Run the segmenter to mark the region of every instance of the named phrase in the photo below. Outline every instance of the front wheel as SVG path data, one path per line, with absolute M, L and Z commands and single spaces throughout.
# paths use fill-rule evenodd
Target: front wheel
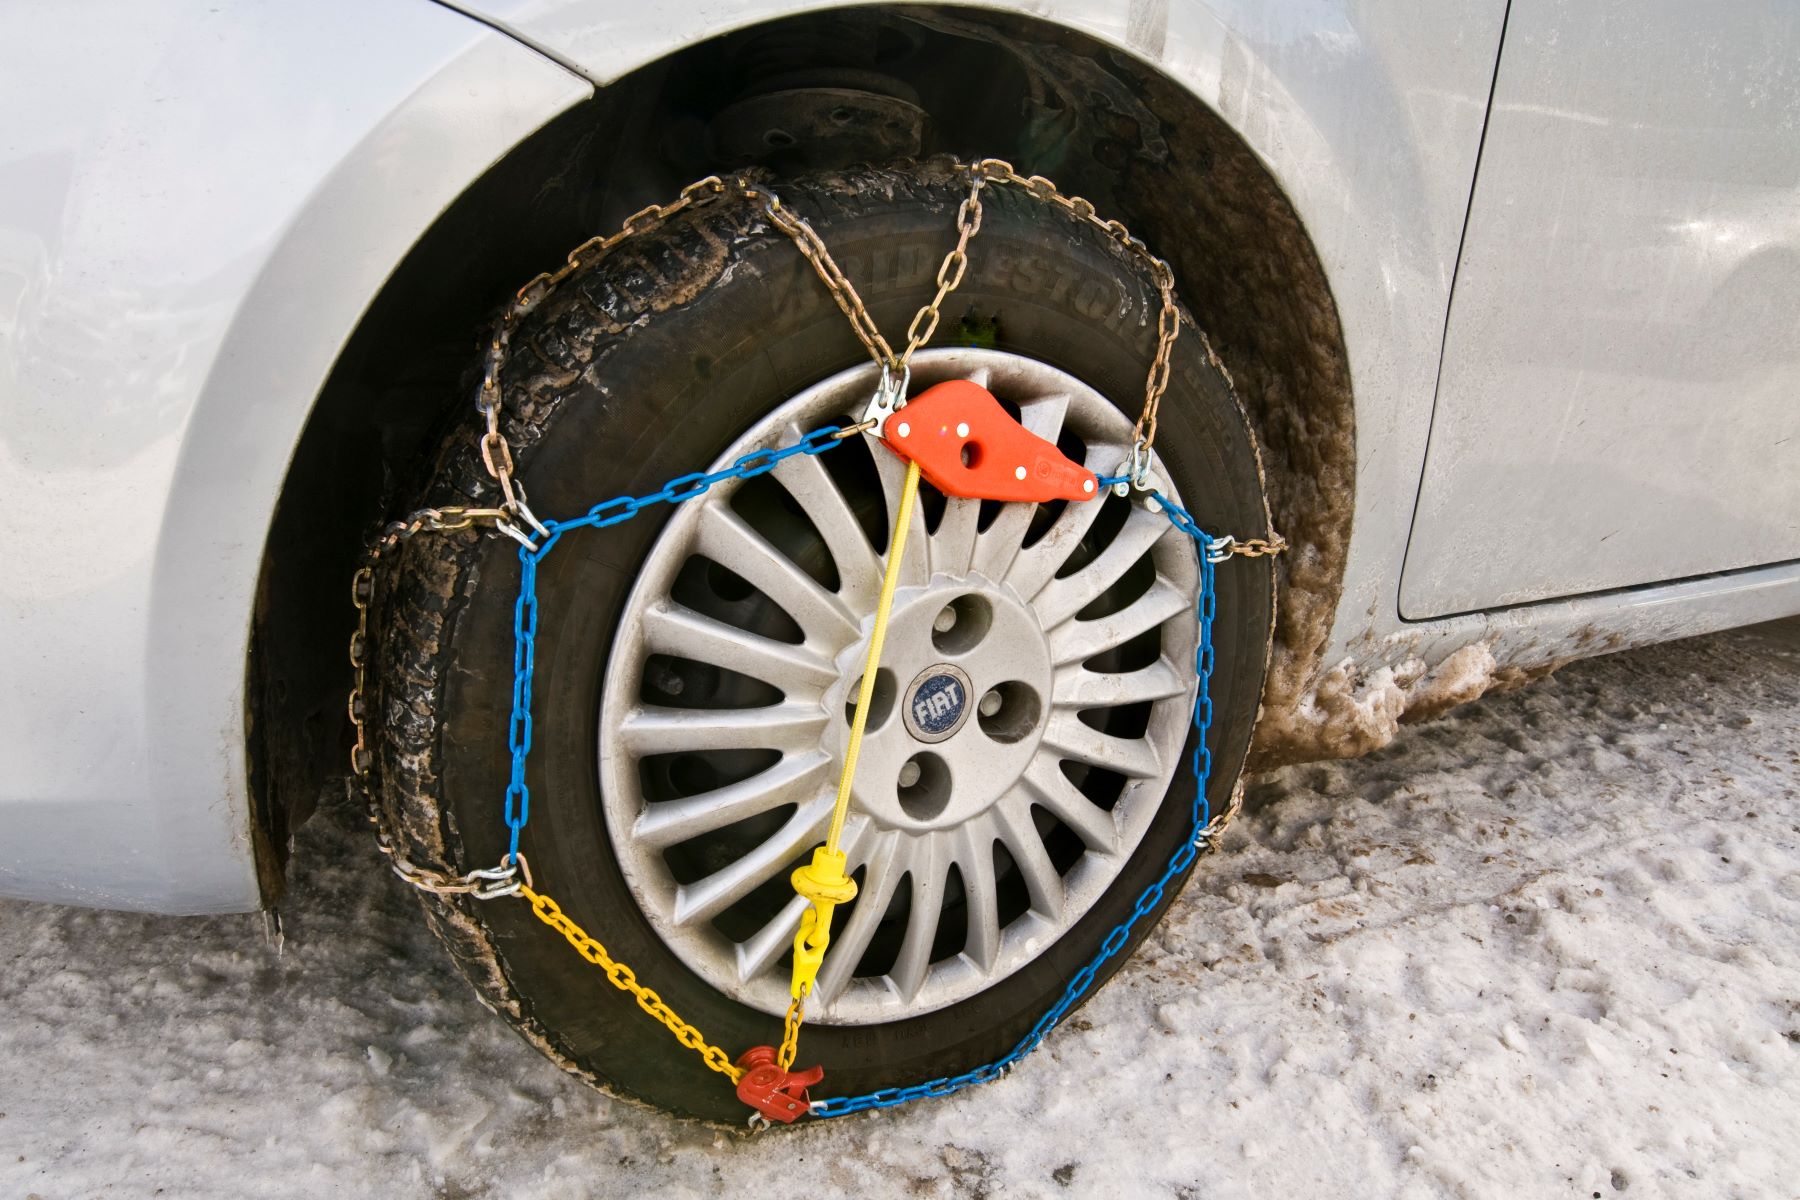
M 1194 544 L 1153 511 L 1123 498 L 1040 506 L 947 499 L 926 488 L 914 518 L 845 835 L 859 898 L 839 911 L 802 1042 L 801 1062 L 825 1065 L 827 1094 L 847 1095 L 957 1074 L 1004 1056 L 1061 995 L 1188 836 L 1197 564 Z M 802 908 L 786 878 L 823 838 L 867 643 L 901 472 L 893 455 L 860 439 L 605 530 L 579 530 L 540 567 L 530 821 L 522 845 L 543 891 L 711 1041 L 732 1053 L 780 1039 L 793 934 Z M 507 431 L 536 510 L 562 517 L 857 417 L 876 377 L 835 303 L 788 241 L 752 207 L 721 202 L 691 212 L 576 272 L 516 332 L 505 376 Z M 1155 334 L 1156 290 L 1138 263 L 1093 226 L 1011 189 L 991 188 L 966 277 L 945 314 L 949 342 L 914 359 L 914 385 L 972 377 L 1072 458 L 1105 475 L 1125 460 Z M 500 859 L 518 560 L 512 542 L 468 533 L 409 543 L 389 589 L 380 637 L 383 803 L 419 852 L 466 868 Z M 747 1112 L 724 1083 L 517 902 L 459 902 L 431 911 L 467 976 L 535 1045 L 591 1079 L 681 1114 L 738 1123 Z M 931 165 L 782 183 L 782 201 L 810 219 L 886 330 L 899 331 L 929 296 L 963 190 L 962 176 Z M 1230 389 L 1193 335 L 1178 340 L 1157 445 L 1159 474 L 1205 528 L 1250 537 L 1268 529 L 1253 437 Z M 1248 745 L 1269 645 L 1272 575 L 1259 560 L 1220 572 L 1210 798 L 1225 803 Z M 440 505 L 482 494 L 471 432 L 456 432 L 420 501 Z M 1132 930 L 1135 945 L 1172 897 Z

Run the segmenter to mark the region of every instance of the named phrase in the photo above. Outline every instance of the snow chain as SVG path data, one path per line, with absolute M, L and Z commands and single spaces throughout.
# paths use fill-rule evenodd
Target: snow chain
M 401 880 L 426 893 L 483 900 L 520 895 L 536 915 L 715 1071 L 731 1079 L 756 1111 L 751 1122 L 837 1115 L 950 1093 L 997 1077 L 1034 1047 L 1085 993 L 1103 965 L 1122 951 L 1135 925 L 1159 905 L 1168 886 L 1217 842 L 1239 809 L 1241 793 L 1234 793 L 1226 813 L 1213 816 L 1207 798 L 1216 565 L 1232 557 L 1272 556 L 1286 549 L 1285 539 L 1212 538 L 1162 492 L 1150 466 L 1159 406 L 1169 382 L 1171 351 L 1180 329 L 1172 269 L 1119 221 L 1100 219 L 1088 200 L 1065 196 L 1044 176 L 1022 176 L 1001 159 L 962 165 L 970 188 L 956 216 L 957 241 L 939 266 L 934 297 L 914 314 L 903 350 L 896 353 L 818 234 L 769 189 L 744 177 L 710 176 L 684 188 L 671 204 L 650 206 L 626 219 L 619 231 L 576 247 L 560 268 L 539 275 L 520 289 L 500 318 L 486 347 L 476 406 L 483 420 L 481 458 L 500 495 L 497 507 L 424 509 L 384 527 L 368 546 L 351 584 L 358 621 L 348 647 L 353 679 L 347 710 L 355 735 L 350 757 L 353 779 L 364 796 L 379 848 Z M 822 1079 L 822 1069 L 792 1073 L 806 1000 L 826 950 L 833 908 L 856 895 L 839 844 L 870 695 L 857 704 L 826 843 L 792 876 L 796 891 L 810 900 L 795 939 L 792 996 L 779 1049 L 758 1046 L 736 1061 L 687 1023 L 534 885 L 519 840 L 530 815 L 525 766 L 531 745 L 538 565 L 569 530 L 617 525 L 650 506 L 693 499 L 720 482 L 755 478 L 796 454 L 820 455 L 858 433 L 880 434 L 887 416 L 905 405 L 911 358 L 937 331 L 943 303 L 965 277 L 968 244 L 981 231 L 983 190 L 998 183 L 1014 186 L 1101 229 L 1147 265 L 1160 297 L 1157 345 L 1147 376 L 1131 454 L 1114 475 L 1089 482 L 1090 495 L 1140 493 L 1144 503 L 1196 541 L 1201 563 L 1195 725 L 1199 737 L 1191 765 L 1196 789 L 1191 834 L 1089 964 L 1072 979 L 1062 996 L 1008 1055 L 965 1074 L 853 1097 L 811 1100 L 805 1090 Z M 825 427 L 781 449 L 757 451 L 714 473 L 683 475 L 647 496 L 614 498 L 569 521 L 541 520 L 530 510 L 501 423 L 501 373 L 514 331 L 564 280 L 630 238 L 655 230 L 677 214 L 731 196 L 757 203 L 772 226 L 790 238 L 828 290 L 883 375 L 864 420 L 845 428 Z M 508 737 L 513 766 L 503 805 L 510 847 L 497 866 L 458 874 L 409 862 L 385 829 L 374 791 L 366 696 L 369 615 L 376 598 L 376 573 L 386 555 L 417 534 L 450 532 L 488 526 L 518 542 L 522 576 L 515 612 L 515 681 Z M 862 681 L 865 694 L 874 683 L 921 466 L 910 457 Z M 1198 332 L 1207 361 L 1229 381 L 1229 376 L 1203 332 Z

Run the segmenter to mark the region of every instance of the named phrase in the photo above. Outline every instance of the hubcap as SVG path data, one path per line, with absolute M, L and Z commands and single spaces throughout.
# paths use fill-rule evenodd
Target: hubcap
M 941 1008 L 991 987 L 1043 952 L 1090 908 L 1132 856 L 1178 764 L 1192 702 L 1198 565 L 1191 544 L 1160 515 L 1120 499 L 1036 506 L 944 498 L 926 488 L 914 516 L 858 765 L 844 844 L 860 896 L 839 910 L 808 1020 L 869 1024 Z M 820 457 L 795 456 L 761 479 L 723 484 L 679 507 L 654 545 L 629 597 L 607 669 L 599 740 L 606 825 L 622 869 L 648 919 L 681 961 L 721 992 L 774 1015 L 786 1010 L 790 946 L 803 906 L 786 877 L 823 837 L 858 695 L 903 464 L 859 438 Z M 917 385 L 969 377 L 1018 409 L 1022 423 L 1101 474 L 1128 455 L 1131 422 L 1100 395 L 1054 367 L 994 350 L 929 350 L 913 360 Z M 857 414 L 877 379 L 868 365 L 835 376 L 778 407 L 721 456 L 720 465 Z

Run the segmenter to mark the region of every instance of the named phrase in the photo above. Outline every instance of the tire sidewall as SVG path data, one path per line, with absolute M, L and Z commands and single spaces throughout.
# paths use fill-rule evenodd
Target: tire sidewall
M 698 238 L 678 235 L 585 269 L 519 331 L 544 362 L 509 362 L 508 403 L 522 476 L 539 513 L 572 516 L 613 495 L 646 495 L 674 476 L 706 468 L 751 424 L 796 392 L 867 358 L 832 299 L 786 239 L 747 217 L 716 215 L 692 222 Z M 652 930 L 614 861 L 600 803 L 597 728 L 610 642 L 637 571 L 669 515 L 654 509 L 621 527 L 572 533 L 540 566 L 530 821 L 522 842 L 540 888 L 689 1022 L 730 1053 L 779 1038 L 780 1021 L 721 995 L 684 965 Z M 1140 266 L 1098 230 L 1019 195 L 990 193 L 983 230 L 971 245 L 968 276 L 946 307 L 940 344 L 964 310 L 999 317 L 999 349 L 1026 354 L 1068 371 L 1134 414 L 1155 339 L 1155 294 Z M 1082 919 L 1036 959 L 982 994 L 930 1013 L 880 1026 L 807 1026 L 801 1055 L 826 1066 L 826 1094 L 850 1094 L 958 1073 L 1003 1056 L 1058 997 L 1187 837 L 1193 786 L 1183 767 L 1128 865 Z M 434 797 L 447 844 L 460 865 L 493 863 L 506 849 L 500 804 L 511 766 L 506 744 L 519 555 L 510 542 L 495 537 L 460 542 L 447 586 L 463 599 L 441 640 L 426 697 L 436 717 Z M 743 1111 L 732 1091 L 518 903 L 467 906 L 487 935 L 521 1023 L 560 1058 L 631 1094 L 685 1114 L 736 1123 Z M 931 294 L 937 264 L 953 240 L 957 184 L 903 179 L 883 187 L 782 185 L 783 199 L 807 214 L 884 329 L 898 333 Z M 1255 449 L 1244 413 L 1189 326 L 1177 344 L 1157 449 L 1202 527 L 1251 537 L 1268 527 Z M 1269 646 L 1272 572 L 1247 562 L 1220 572 L 1210 798 L 1215 811 L 1227 801 L 1247 748 Z M 644 279 L 677 273 L 724 242 L 728 266 L 713 283 L 660 309 Z M 596 334 L 594 313 L 615 317 L 620 296 L 636 290 L 653 312 Z M 429 495 L 467 495 L 469 460 L 452 454 Z M 1173 886 L 1128 942 L 1135 946 L 1176 893 Z

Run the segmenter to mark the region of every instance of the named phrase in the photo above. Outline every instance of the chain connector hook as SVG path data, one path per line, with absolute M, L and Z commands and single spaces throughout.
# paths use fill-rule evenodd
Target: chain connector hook
M 903 361 L 897 364 L 898 377 L 895 373 L 896 363 L 883 363 L 876 389 L 862 415 L 861 424 L 873 438 L 883 439 L 886 420 L 894 413 L 905 407 L 910 386 L 910 364 Z
M 1162 512 L 1160 497 L 1164 482 L 1153 468 L 1150 441 L 1145 437 L 1140 437 L 1134 441 L 1129 458 L 1120 463 L 1112 477 L 1118 481 L 1112 484 L 1113 494 L 1122 498 L 1130 495 L 1134 490 L 1143 494 L 1145 504 L 1151 512 Z
M 502 511 L 507 515 L 494 522 L 498 530 L 519 543 L 525 550 L 534 553 L 538 551 L 542 543 L 533 539 L 514 519 L 528 527 L 540 539 L 548 539 L 551 535 L 551 530 L 537 518 L 528 505 L 522 484 L 514 480 L 515 495 Z
M 820 1083 L 824 1076 L 823 1067 L 815 1066 L 802 1071 L 789 1071 L 778 1065 L 776 1049 L 767 1045 L 750 1048 L 734 1064 L 743 1071 L 737 1086 L 737 1095 L 766 1120 L 790 1124 L 810 1110 L 807 1089 Z
M 1133 489 L 1144 492 L 1157 490 L 1161 484 L 1152 471 L 1151 447 L 1148 439 L 1140 436 L 1133 443 L 1129 457 L 1120 463 L 1114 474 L 1119 481 L 1113 484 L 1113 493 L 1120 497 L 1127 497 Z

